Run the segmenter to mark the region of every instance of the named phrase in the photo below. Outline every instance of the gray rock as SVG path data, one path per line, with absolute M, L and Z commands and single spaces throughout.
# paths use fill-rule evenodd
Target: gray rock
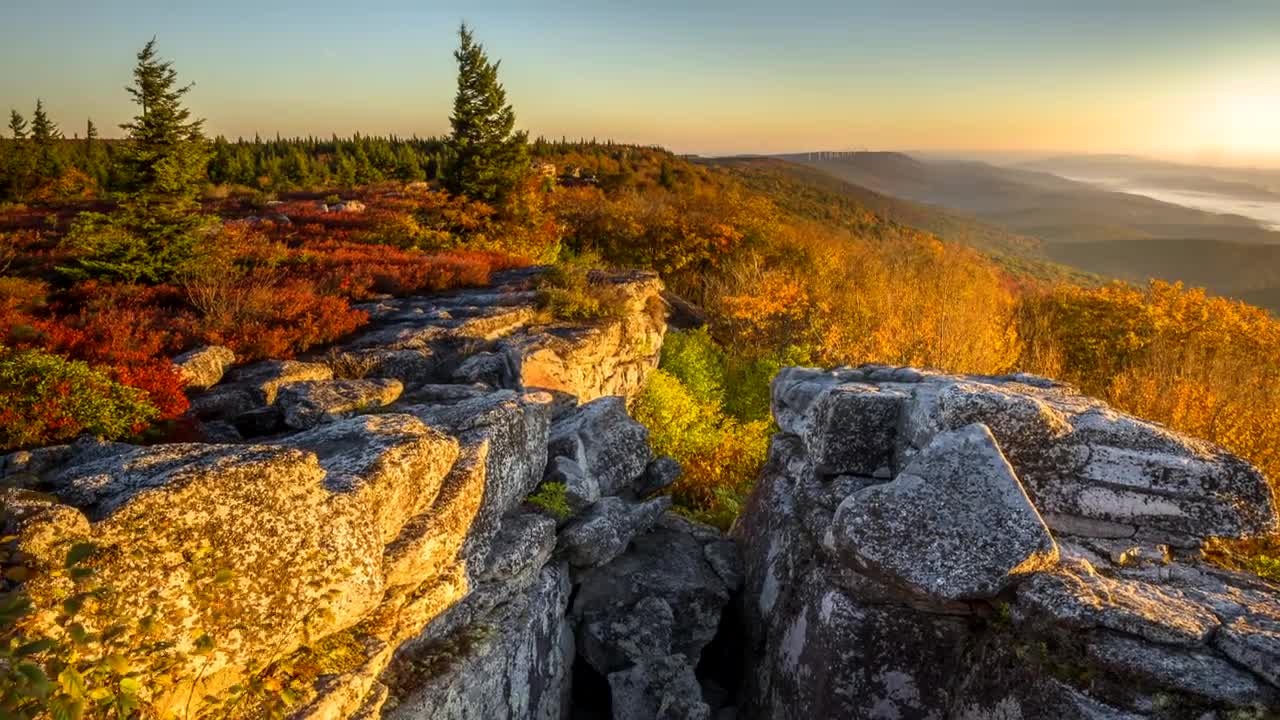
M 172 359 L 180 377 L 186 387 L 196 390 L 205 390 L 217 384 L 222 379 L 224 374 L 235 362 L 235 355 L 229 348 L 214 345 L 193 349 Z
M 283 385 L 295 382 L 329 380 L 333 378 L 332 368 L 324 364 L 287 360 L 266 360 L 234 369 L 227 376 L 227 382 L 239 385 L 256 393 L 258 404 L 274 404 L 279 388 Z
M 672 636 L 672 652 L 683 655 L 696 666 L 702 651 L 715 635 L 720 625 L 722 613 L 730 598 L 729 588 L 707 559 L 704 544 L 724 537 L 709 528 L 712 540 L 697 537 L 678 524 L 668 524 L 664 520 L 672 515 L 668 513 L 662 522 L 649 531 L 636 536 L 627 551 L 604 566 L 582 570 L 578 574 L 579 588 L 572 611 L 580 629 L 594 623 L 613 623 L 625 618 L 639 601 L 650 597 L 663 600 L 672 610 L 676 622 Z
M 612 699 L 612 717 L 616 720 L 709 720 L 711 711 L 703 701 L 701 690 L 692 668 L 683 656 L 677 655 L 645 661 L 629 669 L 613 673 L 608 676 Z
M 1250 617 L 1240 617 L 1220 629 L 1214 639 L 1214 644 L 1230 658 L 1266 680 L 1276 687 L 1280 687 L 1280 618 Z
M 370 379 L 366 380 L 326 380 L 294 382 L 281 386 L 275 403 L 282 409 L 285 424 L 292 428 L 303 429 L 388 405 L 396 400 L 403 391 L 403 383 L 394 379 Z
M 600 490 L 595 478 L 585 473 L 576 461 L 564 456 L 550 457 L 545 477 L 548 482 L 564 484 L 566 500 L 572 513 L 578 514 L 600 500 Z
M 1059 572 L 1038 574 L 1019 586 L 1014 609 L 1019 618 L 1049 623 L 1062 628 L 1085 629 L 1101 627 L 1138 636 L 1154 642 L 1189 646 L 1203 643 L 1218 624 L 1217 618 L 1202 606 L 1146 582 L 1113 580 L 1098 575 L 1084 564 L 1070 569 L 1064 568 Z
M 271 405 L 255 408 L 237 415 L 232 419 L 232 424 L 238 433 L 244 437 L 252 438 L 272 435 L 285 430 L 283 413 L 279 406 Z
M 212 421 L 201 424 L 200 430 L 204 440 L 213 443 L 234 443 L 242 441 L 244 439 L 240 432 L 233 424 L 222 421 Z
M 1108 671 L 1127 679 L 1157 683 L 1162 687 L 1197 698 L 1234 707 L 1271 706 L 1277 699 L 1276 691 L 1251 675 L 1237 668 L 1229 662 L 1205 652 L 1172 648 L 1111 634 L 1103 634 L 1094 637 L 1088 644 L 1088 656 Z
M 202 420 L 231 420 L 264 405 L 260 393 L 242 385 L 217 385 L 207 392 L 196 394 L 190 398 L 189 413 Z
M 567 713 L 564 690 L 568 686 L 573 657 L 572 635 L 567 628 L 564 613 L 570 590 L 566 570 L 548 565 L 528 592 L 502 605 L 453 636 L 412 650 L 397 660 L 400 668 L 393 691 L 399 701 L 395 707 L 382 710 L 384 720 L 418 720 L 422 718 L 447 718 L 453 720 L 557 720 Z
M 562 456 L 574 460 L 599 485 L 601 496 L 614 495 L 642 475 L 651 457 L 647 429 L 629 416 L 623 399 L 619 397 L 606 397 L 585 404 L 552 426 L 548 446 L 549 457 Z
M 514 384 L 514 372 L 508 357 L 504 354 L 488 352 L 481 352 L 470 356 L 452 373 L 451 378 L 456 383 L 479 383 L 495 388 L 511 388 Z
M 683 470 L 675 459 L 668 456 L 664 456 L 655 459 L 647 465 L 643 474 L 633 485 L 634 492 L 639 497 L 646 497 L 665 490 L 674 484 Z
M 576 567 L 594 567 L 605 564 L 623 552 L 634 537 L 652 527 L 670 507 L 672 502 L 670 497 L 660 497 L 638 503 L 632 503 L 617 497 L 606 497 L 593 505 L 580 517 L 574 519 L 560 532 L 558 544 L 571 564 Z
M 985 425 L 973 425 L 961 430 L 939 434 L 892 482 L 866 488 L 843 500 L 832 522 L 831 533 L 836 551 L 856 568 L 925 596 L 948 600 L 994 597 L 1022 575 L 1051 567 L 1059 558 L 1055 543 Z
M 663 658 L 671 654 L 672 637 L 675 621 L 672 609 L 664 600 L 654 597 L 645 597 L 624 613 L 588 623 L 578 633 L 578 651 L 586 662 L 604 676 L 648 660 Z

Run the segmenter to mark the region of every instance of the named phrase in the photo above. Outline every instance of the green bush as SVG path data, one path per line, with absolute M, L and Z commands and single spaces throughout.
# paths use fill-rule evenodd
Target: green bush
M 528 502 L 559 521 L 566 519 L 573 513 L 568 503 L 565 484 L 560 482 L 545 482 L 536 491 L 527 497 Z
M 150 404 L 145 391 L 120 384 L 83 362 L 71 360 L 39 350 L 18 351 L 0 346 L 0 449 L 8 450 L 69 440 L 85 432 L 108 438 L 118 438 L 139 432 L 158 416 L 158 410 Z
M 62 245 L 73 253 L 72 263 L 58 269 L 72 279 L 101 278 L 131 282 L 161 283 L 173 281 L 194 273 L 208 258 L 211 240 L 217 229 L 217 221 L 191 213 L 172 213 L 159 206 L 145 207 L 124 207 L 111 216 L 88 212 L 78 215 Z
M 594 281 L 585 267 L 555 266 L 546 271 L 538 281 L 537 306 L 556 319 L 574 322 L 585 322 L 620 318 L 624 315 L 625 299 L 620 291 L 607 282 Z

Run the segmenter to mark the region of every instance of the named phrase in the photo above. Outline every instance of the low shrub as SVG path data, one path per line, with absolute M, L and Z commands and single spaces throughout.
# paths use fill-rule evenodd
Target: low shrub
M 558 265 L 547 270 L 538 280 L 537 305 L 556 319 L 568 321 L 591 321 L 622 318 L 625 312 L 625 299 L 620 290 L 606 282 L 597 282 L 591 278 L 590 271 L 582 267 Z
M 109 373 L 93 368 L 86 362 L 67 359 L 41 350 L 17 350 L 0 345 L 0 447 L 6 450 L 67 441 L 83 433 L 114 439 L 138 433 L 162 413 L 148 399 L 148 392 L 113 379 Z

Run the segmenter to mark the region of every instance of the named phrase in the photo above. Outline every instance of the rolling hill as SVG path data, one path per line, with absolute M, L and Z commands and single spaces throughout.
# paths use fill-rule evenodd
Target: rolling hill
M 947 217 L 966 213 L 984 226 L 998 228 L 1013 236 L 1034 238 L 1040 242 L 1038 256 L 1086 271 L 1140 282 L 1150 278 L 1180 281 L 1280 310 L 1280 234 L 1243 215 L 1214 213 L 1070 179 L 1037 169 L 1043 166 L 1062 167 L 1061 172 L 1078 172 L 1086 164 L 1096 173 L 1125 171 L 1147 175 L 1163 171 L 1168 178 L 1169 164 L 1116 159 L 1042 164 L 1006 167 L 971 161 L 927 161 L 899 153 L 869 152 L 814 156 L 802 154 L 784 158 L 875 192 L 923 204 Z M 1228 175 L 1201 177 L 1201 188 L 1245 181 Z M 1251 193 L 1267 192 L 1265 185 L 1250 183 Z M 1183 186 L 1196 182 L 1193 175 L 1180 175 Z

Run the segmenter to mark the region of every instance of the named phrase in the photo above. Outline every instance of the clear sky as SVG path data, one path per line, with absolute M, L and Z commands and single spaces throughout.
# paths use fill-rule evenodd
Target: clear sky
M 534 135 L 611 138 L 706 154 L 824 149 L 1008 150 L 1130 152 L 1233 161 L 1280 160 L 1280 0 L 1141 0 L 862 2 L 853 0 L 727 1 L 449 2 L 402 0 L 281 2 L 150 0 L 0 0 L 0 103 L 28 112 L 38 96 L 70 136 L 90 115 L 107 134 L 133 112 L 124 89 L 137 49 L 155 34 L 162 54 L 174 60 L 182 79 L 197 83 L 188 100 L 216 135 L 387 133 L 429 135 L 445 132 L 453 94 L 455 27 L 465 18 L 492 55 L 503 60 L 502 77 L 522 125 Z

